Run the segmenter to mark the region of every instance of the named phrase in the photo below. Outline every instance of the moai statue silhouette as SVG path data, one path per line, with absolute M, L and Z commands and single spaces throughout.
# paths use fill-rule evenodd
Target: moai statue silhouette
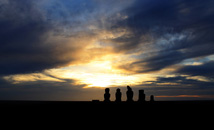
M 116 97 L 115 103 L 116 102 L 121 102 L 122 93 L 121 92 L 119 88 L 116 90 L 115 98 Z
M 140 102 L 144 102 L 145 100 L 146 95 L 144 94 L 144 90 L 139 90 L 139 97 L 138 101 Z
M 127 97 L 127 102 L 133 102 L 133 96 L 134 94 L 130 86 L 127 86 L 127 90 L 128 89 L 126 93 Z
M 151 95 L 150 97 L 150 101 L 153 102 L 154 102 L 154 95 Z
M 110 90 L 111 89 L 107 88 L 105 90 L 104 98 L 104 102 L 110 102 L 110 92 L 109 94 Z

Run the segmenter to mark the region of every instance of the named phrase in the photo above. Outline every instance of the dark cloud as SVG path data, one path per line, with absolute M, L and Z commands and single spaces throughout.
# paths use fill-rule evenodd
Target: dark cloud
M 156 82 L 155 80 L 154 82 L 155 84 L 164 83 L 168 83 L 170 87 L 171 86 L 177 86 L 183 89 L 187 88 L 188 90 L 188 88 L 195 89 L 201 89 L 205 88 L 206 89 L 211 88 L 209 89 L 213 88 L 214 83 L 212 82 L 207 81 L 203 81 L 192 79 L 188 78 L 190 77 L 177 76 L 175 77 L 158 77 Z M 173 85 L 170 85 L 171 84 Z
M 46 0 L 30 1 L 22 0 L 18 1 L 11 0 L 0 1 L 0 36 L 0 75 L 4 75 L 37 72 L 52 68 L 63 67 L 75 62 L 89 61 L 91 57 L 96 57 L 98 56 L 87 52 L 84 49 L 87 45 L 92 44 L 91 41 L 95 39 L 97 35 L 100 35 L 100 30 L 108 29 L 111 24 L 108 20 L 108 18 L 112 19 L 116 22 L 117 18 L 110 18 L 115 12 L 119 12 L 129 1 L 123 2 L 119 0 L 115 1 L 112 0 L 103 2 L 94 0 L 86 0 L 70 1 L 64 0 L 60 1 L 54 0 Z M 112 9 L 109 9 L 110 5 Z
M 181 54 L 180 52 L 176 51 L 169 51 L 167 52 L 163 52 L 158 55 L 158 54 L 155 55 L 151 57 L 147 58 L 144 59 L 136 62 L 131 63 L 128 67 L 127 70 L 135 71 L 137 73 L 143 73 L 156 71 L 161 70 L 161 69 L 166 67 L 172 65 L 179 63 L 184 59 Z
M 87 100 L 85 101 L 92 99 L 91 95 L 86 93 L 82 88 L 88 85 L 84 84 L 77 84 L 77 80 L 71 79 L 60 79 L 64 81 L 63 82 L 43 80 L 32 81 L 15 84 L 9 81 L 9 82 L 5 80 L 2 78 L 0 78 L 0 99 L 3 100 L 43 100 L 41 101 L 48 100 L 52 101 L 50 100 L 56 101 L 61 100 L 59 101 L 68 100 L 75 100 L 73 101 L 82 100 Z
M 142 48 L 141 54 L 142 55 L 138 57 L 137 61 L 127 65 L 123 65 L 118 68 L 129 69 L 123 66 L 129 66 L 130 70 L 137 72 L 137 73 L 157 71 L 167 67 L 171 65 L 177 64 L 181 62 L 186 59 L 199 57 L 206 56 L 213 54 L 214 44 L 213 45 L 214 39 L 212 35 L 214 32 L 213 28 L 214 18 L 214 11 L 212 7 L 213 1 L 209 0 L 205 2 L 201 0 L 191 1 L 166 0 L 160 1 L 147 0 L 143 1 L 137 0 L 133 6 L 123 11 L 123 13 L 129 16 L 127 19 L 119 21 L 113 28 L 126 28 L 130 32 L 119 37 L 112 39 L 113 42 L 119 43 L 115 51 L 131 52 L 135 52 L 141 50 L 138 48 Z M 132 70 L 131 67 L 135 68 Z M 134 39 L 136 40 L 129 40 Z
M 214 61 L 209 61 L 211 62 L 203 63 L 205 64 L 195 66 L 191 65 L 185 66 L 176 71 L 179 73 L 182 74 L 186 74 L 192 76 L 203 76 L 209 78 L 214 78 L 213 72 L 214 70 Z
M 137 73 L 157 71 L 172 65 L 177 64 L 186 59 L 210 55 L 213 54 L 214 45 L 213 43 L 214 39 L 212 35 L 214 32 L 213 27 L 214 19 L 213 15 L 214 11 L 212 7 L 214 1 L 208 0 L 205 2 L 201 0 L 190 1 L 166 0 L 161 1 L 147 0 L 137 0 L 127 6 L 129 2 L 123 2 L 119 1 L 106 3 L 82 0 L 77 2 L 60 1 L 48 1 L 44 2 L 40 1 L 35 2 L 22 0 L 18 1 L 10 0 L 0 3 L 1 10 L 0 19 L 0 47 L 0 71 L 2 75 L 22 73 L 28 73 L 42 70 L 52 68 L 64 66 L 76 61 L 81 57 L 81 50 L 85 47 L 87 43 L 83 44 L 77 40 L 85 38 L 88 39 L 95 37 L 98 33 L 88 29 L 88 25 L 92 25 L 92 28 L 96 23 L 96 27 L 102 30 L 107 30 L 113 33 L 118 33 L 123 30 L 123 34 L 117 37 L 106 38 L 107 41 L 112 43 L 113 49 L 116 53 L 129 54 L 136 53 L 140 54 L 133 63 L 119 66 L 119 68 L 128 69 Z M 115 4 L 111 11 L 109 3 Z M 125 7 L 117 9 L 116 7 L 121 4 Z
M 35 2 L 23 0 L 18 1 L 10 0 L 5 1 L 7 2 L 1 3 L 0 8 L 0 29 L 1 27 L 0 34 L 0 74 L 3 75 L 22 73 L 29 73 L 46 69 L 59 67 L 67 65 L 72 62 L 77 60 L 77 53 L 85 46 L 80 44 L 75 46 L 74 40 L 65 37 L 62 24 L 66 25 L 63 20 L 59 18 L 55 15 L 51 15 L 52 13 L 44 9 L 38 4 L 42 2 L 40 1 Z M 61 15 L 66 14 L 62 9 L 61 11 Z M 67 20 L 63 17 L 65 21 Z
M 214 98 L 213 97 L 214 92 L 213 85 L 214 87 L 214 82 L 210 81 L 200 81 L 195 79 L 191 79 L 190 77 L 181 76 L 178 76 L 174 77 L 159 77 L 155 80 L 157 81 L 149 81 L 139 86 L 145 86 L 144 88 L 147 93 L 150 94 L 157 96 L 157 98 L 155 99 L 162 100 L 171 100 L 169 99 L 176 100 L 197 100 L 202 99 L 206 100 Z M 191 97 L 191 95 L 195 95 L 195 97 Z M 180 97 L 178 96 L 181 95 Z M 166 96 L 165 98 L 163 97 Z

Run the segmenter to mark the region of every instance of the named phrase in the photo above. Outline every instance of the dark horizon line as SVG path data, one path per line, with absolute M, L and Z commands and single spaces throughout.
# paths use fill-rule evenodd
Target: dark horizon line
M 0 102 L 101 102 L 106 103 L 102 100 L 97 100 L 85 101 L 87 100 L 83 101 L 85 100 L 80 101 L 76 100 L 77 101 L 73 100 L 70 101 L 66 100 L 0 100 Z M 214 99 L 209 99 L 211 100 L 207 99 L 209 100 L 156 100 L 152 102 L 204 102 L 208 101 L 210 102 L 214 102 Z M 132 101 L 135 103 L 151 102 L 152 101 L 145 101 L 141 102 L 137 101 Z M 114 101 L 110 101 L 110 103 L 115 103 L 113 102 L 118 103 Z M 121 101 L 123 103 L 128 101 Z

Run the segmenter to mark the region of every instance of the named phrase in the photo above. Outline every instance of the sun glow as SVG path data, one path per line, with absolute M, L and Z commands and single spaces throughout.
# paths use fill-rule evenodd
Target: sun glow
M 120 70 L 114 69 L 111 62 L 107 60 L 108 61 L 94 61 L 90 63 L 82 65 L 66 67 L 66 68 L 60 70 L 58 69 L 49 70 L 47 73 L 56 74 L 54 75 L 59 75 L 63 78 L 68 78 L 75 79 L 79 80 L 79 83 L 82 84 L 86 84 L 88 85 L 84 87 L 86 88 L 93 87 L 110 87 L 119 86 L 134 85 L 142 83 L 143 80 L 141 79 L 144 78 L 145 80 L 145 76 L 139 75 L 130 75 Z
M 89 77 L 85 77 L 82 81 L 84 83 L 90 84 L 86 87 L 106 87 L 123 86 L 129 84 L 136 84 L 136 82 L 137 78 L 133 76 L 132 78 L 132 76 L 128 76 L 117 74 L 103 74 L 99 73 L 101 74 L 94 74 Z
M 101 78 L 103 77 L 99 77 L 95 79 L 93 78 L 89 78 L 84 80 L 83 82 L 85 82 L 89 84 L 87 87 L 107 87 L 111 85 L 111 81 L 109 79 Z
M 72 65 L 67 67 L 55 69 L 51 69 L 47 70 L 42 73 L 34 74 L 35 73 L 29 74 L 16 75 L 12 75 L 9 77 L 4 77 L 8 80 L 10 80 L 15 83 L 30 82 L 40 80 L 47 81 L 62 82 L 66 82 L 66 79 L 72 79 L 76 80 L 78 84 L 83 84 L 86 86 L 83 88 L 100 87 L 114 87 L 119 86 L 123 87 L 129 85 L 137 85 L 142 84 L 142 82 L 147 80 L 151 81 L 151 76 L 139 74 L 128 74 L 127 72 L 123 72 L 123 70 L 119 70 L 114 68 L 112 65 L 113 64 L 112 60 L 105 57 L 107 59 L 105 60 L 101 60 L 93 61 L 89 63 L 85 64 Z
M 138 78 L 139 77 L 136 77 L 125 74 L 122 72 L 118 70 L 113 69 L 111 66 L 111 62 L 107 61 L 95 61 L 83 66 L 71 66 L 69 69 L 68 68 L 66 73 L 64 73 L 64 77 L 69 78 L 75 78 L 80 80 L 80 83 L 84 84 L 88 84 L 89 85 L 85 87 L 109 87 L 126 85 L 131 83 L 134 84 Z

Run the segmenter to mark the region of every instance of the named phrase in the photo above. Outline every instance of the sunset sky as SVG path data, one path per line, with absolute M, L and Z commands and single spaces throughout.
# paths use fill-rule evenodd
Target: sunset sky
M 114 101 L 116 89 L 120 88 L 122 92 L 122 100 L 126 101 L 126 85 L 131 86 L 135 95 L 134 100 L 138 100 L 138 90 L 144 89 L 148 101 L 150 95 L 154 95 L 156 100 L 214 100 L 214 0 L 0 0 L 0 100 L 43 100 L 90 101 L 94 99 L 104 100 L 103 94 L 106 87 L 110 88 L 111 100 Z

